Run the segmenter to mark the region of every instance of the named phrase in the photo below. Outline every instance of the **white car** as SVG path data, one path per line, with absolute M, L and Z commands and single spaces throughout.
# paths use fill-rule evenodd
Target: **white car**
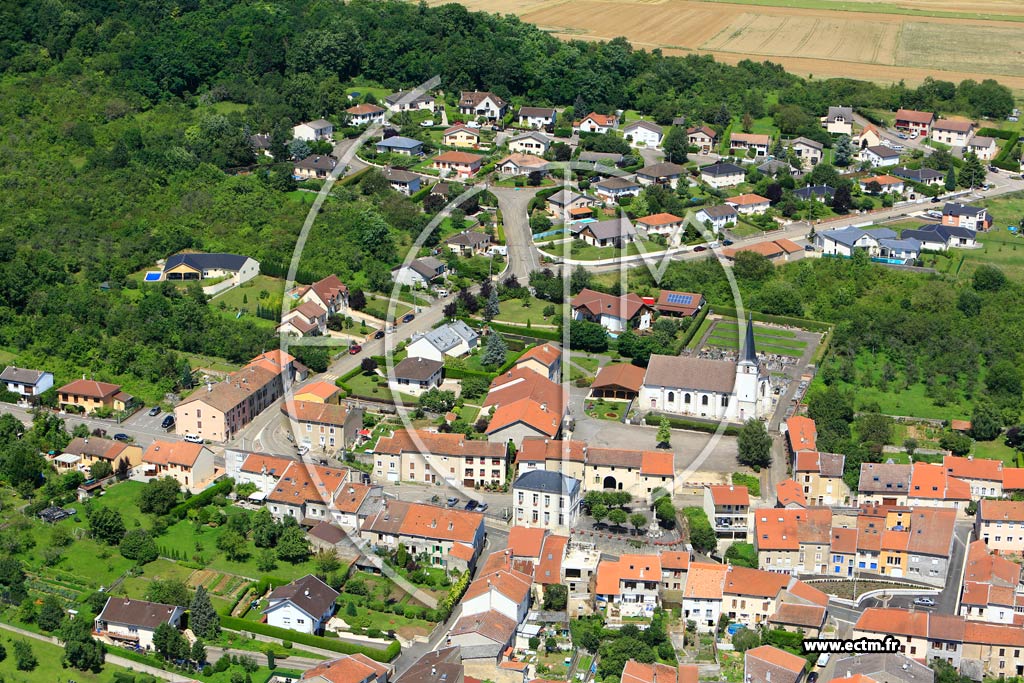
M 470 121 L 466 123 L 466 127 L 477 129 L 481 128 L 481 124 L 478 122 L 474 121 Z
M 919 133 L 916 131 L 915 131 L 910 134 L 910 139 L 916 139 L 919 137 Z
M 433 120 L 426 120 L 421 123 L 421 127 L 432 127 L 434 124 Z
M 202 444 L 204 441 L 202 437 L 198 435 L 186 434 L 183 439 L 187 442 L 193 443 Z

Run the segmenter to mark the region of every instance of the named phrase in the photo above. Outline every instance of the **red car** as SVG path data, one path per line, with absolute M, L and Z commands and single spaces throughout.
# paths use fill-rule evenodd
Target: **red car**
M 359 353 L 362 349 L 361 345 L 356 344 L 349 347 L 349 354 L 351 355 L 355 355 Z

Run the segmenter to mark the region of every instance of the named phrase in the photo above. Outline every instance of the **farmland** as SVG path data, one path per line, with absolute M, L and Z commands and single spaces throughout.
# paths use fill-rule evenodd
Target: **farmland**
M 918 83 L 928 75 L 951 80 L 993 78 L 1017 90 L 1024 90 L 1024 67 L 1015 48 L 1024 42 L 1024 9 L 1019 3 L 999 2 L 986 4 L 987 13 L 977 13 L 977 5 L 963 0 L 888 3 L 836 2 L 825 0 L 736 0 L 729 2 L 689 0 L 662 0 L 654 2 L 608 2 L 604 0 L 541 0 L 513 4 L 504 0 L 463 0 L 470 9 L 515 14 L 562 38 L 598 40 L 624 36 L 636 46 L 647 49 L 660 48 L 667 54 L 705 53 L 731 64 L 747 58 L 770 58 L 793 72 L 818 77 L 846 77 L 888 82 Z M 957 51 L 935 50 L 932 46 L 957 43 Z M 448 0 L 430 0 L 430 4 L 440 4 Z

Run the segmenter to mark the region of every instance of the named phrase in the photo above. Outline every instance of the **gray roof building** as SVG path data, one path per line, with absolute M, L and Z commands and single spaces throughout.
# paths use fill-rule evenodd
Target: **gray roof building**
M 605 161 L 610 163 L 616 165 L 622 162 L 624 158 L 623 154 L 615 153 L 607 153 L 586 151 L 579 154 L 579 161 L 583 162 L 598 163 Z
M 421 141 L 406 137 L 400 136 L 393 136 L 377 142 L 376 145 L 378 149 L 385 148 L 407 150 L 414 150 L 418 148 L 422 148 L 423 144 Z
M 575 496 L 580 490 L 580 481 L 559 472 L 540 470 L 533 470 L 523 474 L 517 478 L 513 484 L 514 489 L 561 495 Z
M 109 597 L 100 614 L 96 618 L 96 622 L 111 623 L 140 627 L 150 630 L 154 630 L 163 623 L 176 624 L 184 612 L 184 607 L 119 597 Z
M 914 169 L 910 169 L 903 167 L 897 167 L 888 172 L 890 175 L 907 180 L 920 183 L 930 183 L 944 179 L 945 175 L 938 171 L 928 168 Z
M 852 107 L 836 106 L 829 106 L 826 117 L 826 121 L 830 123 L 834 122 L 839 119 L 849 122 L 853 122 L 853 112 Z
M 275 608 L 278 601 L 288 601 L 311 616 L 318 617 L 328 612 L 335 602 L 340 594 L 318 578 L 312 575 L 307 575 L 288 584 L 279 587 L 270 593 L 268 600 L 269 606 L 262 611 L 265 613 Z
M 987 210 L 981 207 L 977 207 L 960 203 L 950 202 L 944 205 L 943 210 L 943 215 L 974 217 L 984 214 Z
M 722 177 L 746 173 L 745 169 L 738 165 L 726 162 L 722 162 L 703 167 L 700 171 L 702 175 L 708 175 L 712 177 Z
M 447 352 L 464 342 L 471 346 L 475 344 L 479 337 L 478 333 L 461 320 L 456 321 L 443 325 L 426 333 L 416 333 L 410 339 L 410 343 L 426 338 L 429 343 L 443 353 Z
M 898 495 L 908 493 L 912 470 L 912 465 L 891 463 L 862 463 L 859 477 L 858 490 L 862 493 L 874 493 Z
M 891 229 L 885 228 L 876 228 L 868 230 L 851 226 L 825 231 L 818 233 L 821 238 L 828 239 L 840 244 L 850 247 L 854 246 L 857 241 L 865 236 L 870 236 L 877 240 L 897 238 L 897 233 Z
M 819 197 L 834 197 L 835 189 L 826 185 L 813 185 L 794 190 L 793 195 L 799 199 L 804 201 Z
M 629 220 L 626 216 L 589 223 L 576 223 L 569 228 L 573 235 L 578 235 L 585 230 L 590 231 L 596 239 L 600 240 L 613 239 L 627 237 L 636 237 L 637 231 Z
M 402 379 L 417 382 L 427 381 L 443 368 L 442 362 L 424 358 L 415 358 L 407 357 L 393 367 L 392 378 L 396 380 Z
M 203 271 L 212 270 L 239 271 L 250 258 L 246 256 L 223 253 L 178 253 L 167 258 L 164 267 L 165 272 L 177 266 L 184 264 Z

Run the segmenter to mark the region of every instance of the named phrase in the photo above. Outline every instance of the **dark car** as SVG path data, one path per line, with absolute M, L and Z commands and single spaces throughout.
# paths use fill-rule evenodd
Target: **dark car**
M 174 425 L 175 419 L 173 415 L 168 414 L 163 420 L 160 426 L 165 429 L 168 429 Z
M 356 344 L 349 347 L 349 354 L 351 355 L 355 355 L 359 353 L 362 349 L 361 345 Z
M 704 251 L 708 248 L 702 245 L 697 245 L 699 246 L 694 247 L 693 251 L 696 252 L 702 252 Z
M 408 313 L 402 317 L 401 322 L 406 323 L 408 323 L 415 319 L 415 315 L 412 312 Z
M 936 196 L 935 196 L 930 199 L 931 203 L 938 203 L 941 201 L 940 197 Z
M 815 671 L 809 674 L 807 678 L 807 683 L 816 683 L 819 677 L 819 672 Z
M 730 246 L 734 244 L 733 240 L 726 239 L 722 241 L 723 246 Z
M 124 433 L 118 433 L 113 436 L 113 439 L 119 441 L 126 442 L 131 440 L 130 436 Z
M 373 339 L 382 339 L 385 335 L 385 334 L 384 330 L 378 330 L 373 334 Z
M 465 511 L 473 511 L 477 509 L 479 504 L 476 500 L 470 499 L 465 506 Z
M 999 173 L 999 168 L 991 164 L 988 168 L 989 172 L 994 173 Z
M 154 416 L 159 415 L 161 411 L 159 407 L 160 406 L 154 406 L 148 411 L 148 415 L 150 416 Z

